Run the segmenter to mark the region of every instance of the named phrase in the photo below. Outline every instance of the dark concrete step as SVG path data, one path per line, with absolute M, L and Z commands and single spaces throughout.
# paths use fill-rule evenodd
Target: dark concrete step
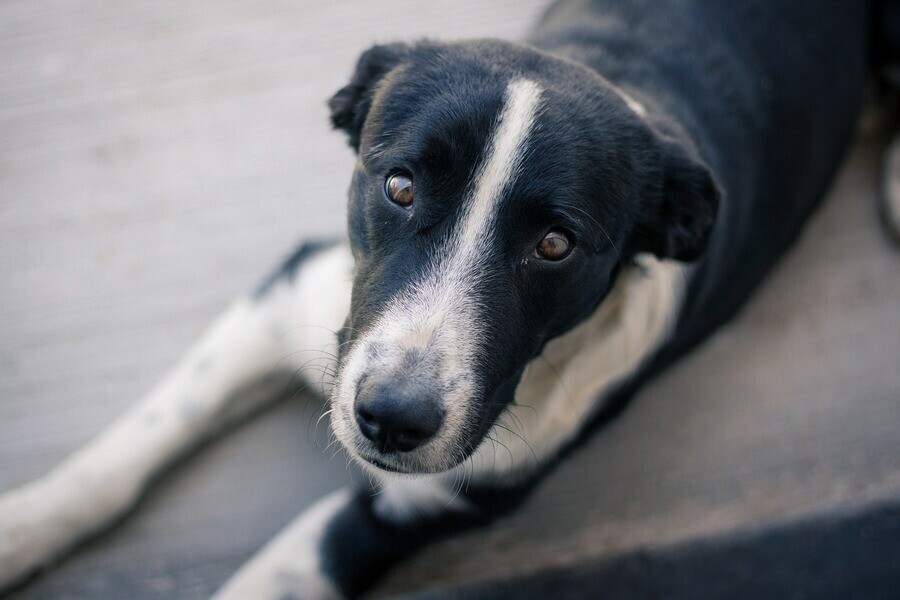
M 707 537 L 674 545 L 650 547 L 603 559 L 548 569 L 524 576 L 431 590 L 402 596 L 403 600 L 444 600 L 477 598 L 481 600 L 528 599 L 580 600 L 586 598 L 635 600 L 655 598 L 677 600 L 726 598 L 730 600 L 789 599 L 895 599 L 900 597 L 900 501 L 860 507 L 723 535 Z

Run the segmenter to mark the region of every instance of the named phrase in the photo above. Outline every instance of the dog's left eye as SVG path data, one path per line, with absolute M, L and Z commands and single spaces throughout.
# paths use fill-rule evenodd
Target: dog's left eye
M 413 185 L 411 177 L 403 173 L 395 173 L 387 178 L 385 182 L 385 192 L 389 199 L 396 204 L 405 208 L 410 206 L 413 201 Z
M 534 257 L 550 261 L 560 261 L 567 257 L 571 251 L 573 244 L 571 239 L 567 233 L 559 229 L 555 229 L 548 232 L 537 245 L 533 251 Z

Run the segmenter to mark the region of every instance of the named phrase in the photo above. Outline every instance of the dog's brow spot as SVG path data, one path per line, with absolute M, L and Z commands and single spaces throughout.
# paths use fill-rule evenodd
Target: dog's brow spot
M 629 95 L 622 92 L 623 99 L 625 100 L 627 106 L 640 117 L 645 117 L 647 112 L 644 106 L 639 102 Z

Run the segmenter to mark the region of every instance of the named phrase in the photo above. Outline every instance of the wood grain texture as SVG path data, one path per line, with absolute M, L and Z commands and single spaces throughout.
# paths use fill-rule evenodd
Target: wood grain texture
M 114 3 L 97 0 L 11 0 L 0 4 L 0 491 L 38 476 L 101 429 L 154 383 L 233 295 L 249 289 L 301 238 L 337 234 L 344 224 L 343 199 L 354 159 L 341 138 L 328 130 L 324 100 L 346 81 L 358 53 L 374 42 L 422 37 L 521 36 L 544 4 L 535 0 L 495 2 L 276 2 L 227 1 Z M 873 207 L 876 149 L 872 144 L 858 146 L 824 207 L 802 239 L 736 323 L 644 391 L 627 413 L 553 474 L 521 511 L 485 531 L 437 544 L 391 574 L 380 591 L 386 593 L 524 571 L 560 562 L 900 494 L 900 257 L 881 237 Z M 303 398 L 279 405 L 220 442 L 211 445 L 167 475 L 123 523 L 11 597 L 15 598 L 199 598 L 206 595 L 282 525 L 318 497 L 356 477 L 339 459 L 330 460 L 308 432 L 320 408 Z

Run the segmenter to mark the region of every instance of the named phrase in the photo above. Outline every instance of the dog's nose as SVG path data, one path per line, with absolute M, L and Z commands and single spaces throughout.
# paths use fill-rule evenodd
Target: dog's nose
M 363 435 L 374 443 L 381 453 L 408 452 L 422 445 L 436 434 L 442 421 L 442 412 L 439 401 L 422 386 L 410 382 L 406 384 L 391 379 L 383 381 L 367 379 L 360 387 L 355 403 L 356 420 Z

